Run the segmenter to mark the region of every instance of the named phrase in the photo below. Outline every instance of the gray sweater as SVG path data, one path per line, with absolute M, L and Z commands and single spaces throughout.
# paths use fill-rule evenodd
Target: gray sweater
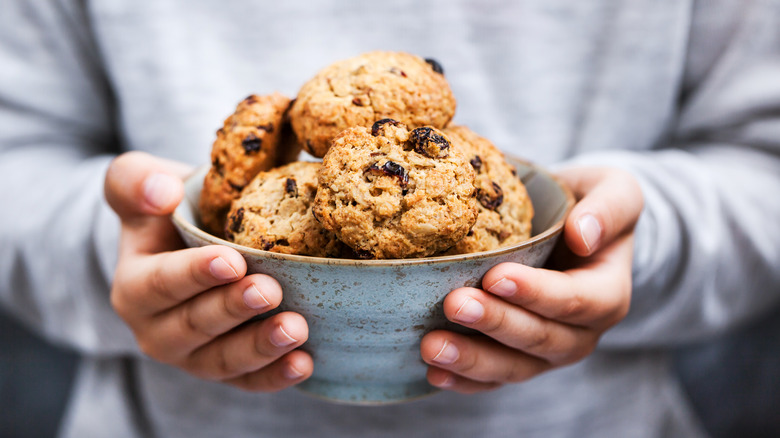
M 669 348 L 717 335 L 776 308 L 780 302 L 780 6 L 777 1 L 593 0 L 339 2 L 257 1 L 131 1 L 5 0 L 0 7 L 0 228 L 0 302 L 52 341 L 78 349 L 84 357 L 62 434 L 68 437 L 340 436 L 469 437 L 693 437 L 702 433 L 669 369 Z M 595 354 L 578 363 L 490 393 L 468 396 L 444 392 L 417 402 L 384 407 L 351 407 L 319 401 L 292 389 L 273 394 L 253 394 L 196 378 L 141 356 L 129 330 L 110 308 L 109 287 L 117 257 L 118 220 L 103 200 L 102 183 L 109 159 L 123 151 L 138 150 L 195 164 L 206 163 L 215 130 L 243 96 L 279 90 L 291 96 L 317 70 L 334 61 L 375 49 L 404 50 L 439 60 L 459 101 L 455 122 L 469 126 L 507 151 L 550 167 L 567 161 L 626 168 L 640 180 L 647 204 L 637 228 L 632 306 L 627 318 L 604 336 Z

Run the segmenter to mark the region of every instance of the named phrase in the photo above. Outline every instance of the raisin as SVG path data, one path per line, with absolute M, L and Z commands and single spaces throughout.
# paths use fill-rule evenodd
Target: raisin
M 240 233 L 242 229 L 243 224 L 244 208 L 242 207 L 229 217 L 228 230 L 234 233 Z
M 261 125 L 257 125 L 257 129 L 265 131 L 269 133 L 271 133 L 274 131 L 274 127 L 273 123 L 269 123 L 271 122 Z
M 358 258 L 363 259 L 373 259 L 374 257 L 374 253 L 369 250 L 358 249 L 354 249 L 354 251 Z
M 410 134 L 410 140 L 414 147 L 414 151 L 432 158 L 446 158 L 449 154 L 450 144 L 446 137 L 429 127 L 421 127 L 413 130 Z
M 391 118 L 386 118 L 377 121 L 373 124 L 371 130 L 372 136 L 378 136 L 381 130 L 385 124 L 391 124 L 397 126 L 401 123 Z
M 467 234 L 465 235 L 469 237 L 470 237 L 474 235 L 474 231 L 473 230 L 469 230 Z
M 478 156 L 473 156 L 475 157 L 470 160 L 470 163 L 475 170 L 475 171 L 479 172 L 481 169 L 483 163 L 480 157 Z
M 502 204 L 503 200 L 503 191 L 500 186 L 496 183 L 492 181 L 492 192 L 478 188 L 477 191 L 477 198 L 481 205 L 490 210 L 495 210 Z
M 444 71 L 442 65 L 437 61 L 431 58 L 425 58 L 425 62 L 429 64 L 432 68 L 434 72 L 444 75 Z
M 249 133 L 246 137 L 242 142 L 242 146 L 247 154 L 257 152 L 261 147 L 262 143 L 262 139 L 257 137 L 254 133 Z
M 248 104 L 252 104 L 257 102 L 257 97 L 254 95 L 250 95 L 244 99 L 244 102 Z
M 407 173 L 404 167 L 392 161 L 388 161 L 381 166 L 377 166 L 376 163 L 371 165 L 366 171 L 376 175 L 383 175 L 392 176 L 398 178 L 403 189 L 407 186 L 409 178 Z
M 297 197 L 298 195 L 297 184 L 294 178 L 287 178 L 285 182 L 285 192 L 293 197 Z
M 265 240 L 267 239 L 261 236 L 259 239 L 261 244 L 262 249 L 267 251 L 271 249 L 275 244 L 275 242 L 270 240 Z
M 360 98 L 356 97 L 354 99 L 353 97 L 352 103 L 357 106 L 363 106 L 363 104 Z
M 407 77 L 406 73 L 400 69 L 396 67 L 391 67 L 389 70 L 389 72 L 403 77 Z

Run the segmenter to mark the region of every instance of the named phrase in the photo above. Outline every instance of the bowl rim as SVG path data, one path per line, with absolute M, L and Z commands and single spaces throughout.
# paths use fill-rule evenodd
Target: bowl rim
M 536 244 L 554 237 L 563 229 L 566 220 L 575 204 L 575 199 L 571 189 L 557 177 L 545 169 L 529 161 L 507 155 L 508 159 L 531 167 L 535 173 L 543 173 L 553 181 L 563 193 L 566 200 L 566 206 L 559 220 L 543 231 L 527 240 L 517 244 L 492 250 L 473 253 L 405 259 L 352 259 L 330 258 L 301 255 L 277 253 L 258 249 L 236 244 L 208 233 L 182 217 L 179 210 L 187 200 L 186 192 L 181 201 L 172 214 L 172 220 L 181 229 L 211 244 L 228 246 L 235 249 L 240 253 L 250 255 L 261 258 L 320 265 L 363 266 L 402 266 L 445 263 L 466 260 L 478 260 L 498 256 L 516 251 Z M 201 173 L 210 164 L 203 164 L 184 178 L 185 184 L 194 177 Z

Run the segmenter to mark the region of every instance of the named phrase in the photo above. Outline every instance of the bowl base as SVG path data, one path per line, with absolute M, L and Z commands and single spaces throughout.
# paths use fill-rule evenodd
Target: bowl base
M 341 382 L 332 382 L 315 378 L 311 378 L 296 386 L 299 390 L 312 396 L 336 403 L 355 405 L 382 405 L 409 402 L 441 391 L 424 380 L 411 383 L 403 384 L 372 385 L 368 384 L 348 384 Z

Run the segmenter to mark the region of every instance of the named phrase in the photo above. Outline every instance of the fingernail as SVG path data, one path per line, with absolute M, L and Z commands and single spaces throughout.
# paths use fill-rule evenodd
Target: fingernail
M 211 273 L 216 279 L 221 280 L 233 280 L 238 278 L 238 274 L 222 257 L 217 257 L 210 262 L 209 269 Z
M 169 206 L 179 199 L 175 199 L 179 196 L 178 188 L 179 180 L 169 175 L 161 173 L 154 173 L 147 177 L 144 183 L 143 192 L 146 202 L 157 209 L 161 209 Z
M 274 331 L 273 330 L 270 336 L 270 340 L 272 344 L 278 347 L 283 347 L 288 346 L 298 341 L 292 337 L 285 331 L 281 325 L 278 325 Z
M 459 357 L 459 352 L 457 348 L 448 341 L 445 342 L 441 349 L 437 354 L 432 360 L 434 362 L 445 365 L 454 363 Z
M 246 305 L 250 308 L 257 310 L 270 306 L 270 302 L 268 302 L 262 294 L 253 283 L 243 293 L 243 300 Z
M 577 224 L 579 228 L 582 240 L 585 244 L 589 254 L 597 248 L 602 236 L 602 229 L 600 224 L 596 218 L 589 214 L 581 216 L 577 221 Z
M 484 307 L 477 300 L 470 298 L 466 298 L 454 316 L 454 319 L 459 322 L 466 323 L 474 323 L 482 317 L 484 313 Z
M 517 287 L 516 283 L 512 281 L 505 278 L 501 278 L 501 279 L 488 288 L 488 291 L 496 295 L 504 297 L 508 297 L 514 295 L 517 291 Z
M 448 374 L 443 381 L 435 385 L 438 387 L 441 388 L 448 388 L 454 385 L 455 381 L 455 377 L 450 374 Z
M 283 371 L 284 377 L 290 380 L 295 380 L 303 376 L 304 374 L 295 368 L 292 365 L 286 366 Z

